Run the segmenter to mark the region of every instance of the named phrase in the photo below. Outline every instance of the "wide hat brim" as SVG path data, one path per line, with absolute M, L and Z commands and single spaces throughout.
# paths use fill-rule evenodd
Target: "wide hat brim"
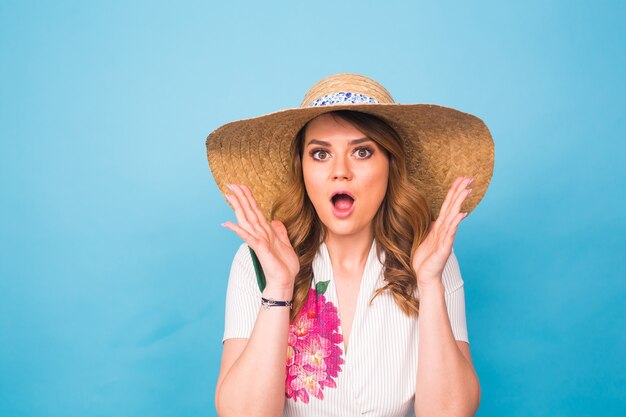
M 223 125 L 208 135 L 206 142 L 208 162 L 215 181 L 224 196 L 230 192 L 225 184 L 238 183 L 247 185 L 268 220 L 272 205 L 279 194 L 284 191 L 290 175 L 290 145 L 298 131 L 310 120 L 321 114 L 337 110 L 353 110 L 375 115 L 389 124 L 404 140 L 409 176 L 430 203 L 431 213 L 436 218 L 454 179 L 464 175 L 475 178 L 471 187 L 473 191 L 461 206 L 461 212 L 471 212 L 484 197 L 493 173 L 494 161 L 494 143 L 486 124 L 477 117 L 452 108 L 430 104 L 348 104 L 287 109 L 261 116 L 237 121 Z

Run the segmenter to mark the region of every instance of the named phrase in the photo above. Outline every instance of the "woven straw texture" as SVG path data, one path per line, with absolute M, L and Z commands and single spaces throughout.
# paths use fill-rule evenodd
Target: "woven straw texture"
M 431 204 L 431 211 L 435 219 L 439 214 L 439 210 L 454 179 L 463 175 L 476 178 L 471 187 L 473 191 L 461 206 L 461 211 L 471 212 L 484 197 L 493 173 L 494 161 L 494 144 L 490 133 L 483 121 L 472 115 L 451 108 L 429 104 L 396 104 L 386 89 L 372 79 L 354 74 L 336 74 L 318 82 L 306 93 L 300 108 L 284 110 L 253 118 L 228 123 L 213 131 L 206 140 L 208 162 L 214 178 L 223 195 L 230 193 L 225 184 L 242 183 L 249 187 L 261 209 L 268 219 L 273 202 L 285 188 L 290 170 L 289 151 L 291 142 L 297 133 L 308 121 L 321 114 L 336 110 L 354 110 L 378 116 L 395 129 L 404 140 L 410 178 L 419 188 Z M 379 104 L 348 104 L 314 107 L 306 107 L 318 98 L 339 91 L 361 93 L 378 100 Z

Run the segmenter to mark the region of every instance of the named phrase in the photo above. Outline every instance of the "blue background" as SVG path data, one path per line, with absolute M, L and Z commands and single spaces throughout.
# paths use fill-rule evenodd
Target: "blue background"
M 356 72 L 376 78 L 400 101 L 441 104 L 477 115 L 488 124 L 496 144 L 495 173 L 485 198 L 459 229 L 454 246 L 465 282 L 468 323 L 472 353 L 483 391 L 478 416 L 609 416 L 626 409 L 626 219 L 625 200 L 626 3 L 622 1 L 537 1 L 339 2 L 137 2 L 1 1 L 0 6 L 0 233 L 0 416 L 212 416 L 214 390 L 219 368 L 226 284 L 231 261 L 241 239 L 219 224 L 234 217 L 211 177 L 205 154 L 205 136 L 223 123 L 298 105 L 305 91 L 320 78 L 336 72 Z

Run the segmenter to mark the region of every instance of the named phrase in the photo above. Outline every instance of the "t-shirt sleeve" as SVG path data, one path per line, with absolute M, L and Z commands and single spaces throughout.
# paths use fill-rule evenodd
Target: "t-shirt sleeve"
M 234 257 L 231 267 L 227 289 L 225 308 L 225 321 L 223 341 L 230 338 L 250 338 L 259 311 L 261 299 L 261 292 L 258 285 L 251 255 L 247 244 L 243 243 L 239 248 Z
M 448 314 L 455 340 L 465 341 L 469 343 L 466 319 L 464 289 L 464 283 L 462 279 L 458 262 L 453 249 L 444 267 L 442 275 L 442 280 L 445 290 L 445 300 Z

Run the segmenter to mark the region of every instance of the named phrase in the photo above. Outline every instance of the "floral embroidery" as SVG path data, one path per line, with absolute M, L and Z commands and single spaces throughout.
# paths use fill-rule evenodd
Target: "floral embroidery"
M 331 302 L 327 302 L 324 294 L 330 281 L 324 281 L 317 284 L 315 289 L 310 290 L 306 303 L 294 321 L 289 327 L 288 343 L 286 365 L 286 397 L 308 403 L 311 395 L 319 399 L 323 399 L 323 391 L 325 387 L 335 388 L 338 375 L 344 362 L 342 355 L 343 351 L 339 345 L 343 340 L 343 336 L 339 331 L 340 322 L 337 309 Z

